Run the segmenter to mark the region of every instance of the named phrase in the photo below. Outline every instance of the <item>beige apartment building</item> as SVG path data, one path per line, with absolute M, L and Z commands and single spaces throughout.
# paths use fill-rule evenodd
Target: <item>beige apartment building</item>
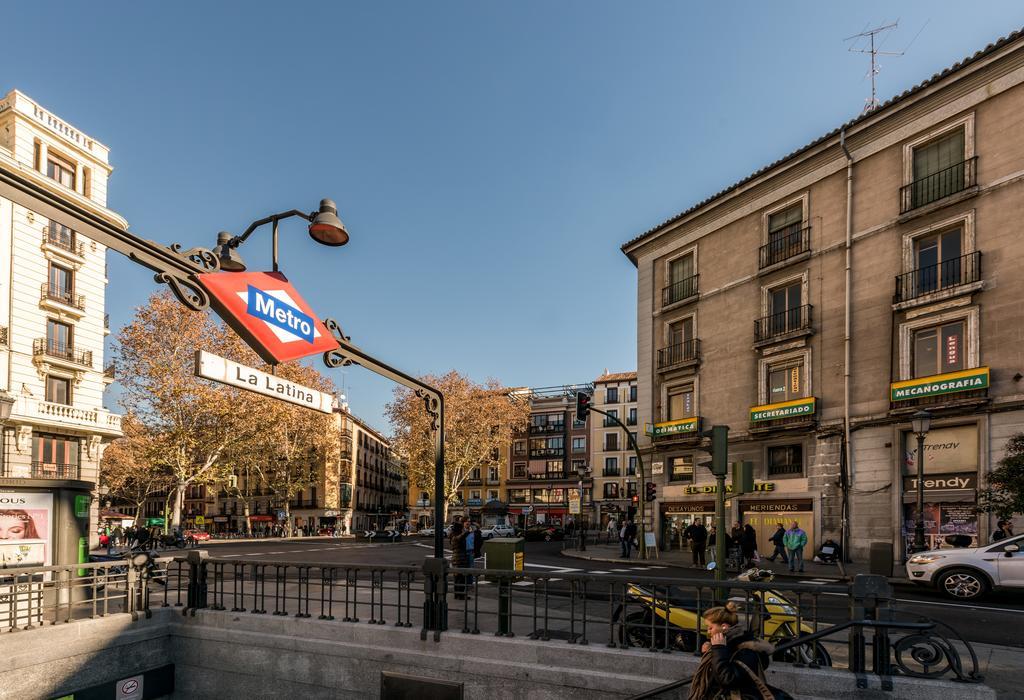
M 670 526 L 712 514 L 715 488 L 697 446 L 700 427 L 730 425 L 730 460 L 751 460 L 755 465 L 756 492 L 729 501 L 730 519 L 754 523 L 762 549 L 775 522 L 800 521 L 816 548 L 826 536 L 839 540 L 846 519 L 850 554 L 862 560 L 872 542 L 892 542 L 897 560 L 902 558 L 916 519 L 916 442 L 910 416 L 926 408 L 932 423 L 925 442 L 925 518 L 929 544 L 940 544 L 952 533 L 988 541 L 992 519 L 974 514 L 973 506 L 1009 436 L 1024 429 L 1024 277 L 1017 262 L 1024 191 L 1024 36 L 1016 32 L 630 241 L 622 249 L 638 269 L 638 419 L 651 428 L 641 439 L 657 477 L 661 537 Z
M 590 418 L 590 458 L 596 519 L 592 526 L 604 528 L 611 518 L 620 523 L 624 517 L 634 516 L 638 506 L 633 497 L 640 498 L 638 482 L 636 457 L 621 428 L 601 414 L 593 414 Z M 637 372 L 610 373 L 606 371 L 594 381 L 593 407 L 612 414 L 622 421 L 636 437 L 638 421 L 637 400 Z

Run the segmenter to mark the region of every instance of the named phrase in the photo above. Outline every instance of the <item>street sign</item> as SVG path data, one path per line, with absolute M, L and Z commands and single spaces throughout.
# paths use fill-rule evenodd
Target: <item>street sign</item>
M 238 363 L 202 350 L 197 350 L 195 357 L 195 375 L 204 378 L 325 413 L 331 414 L 337 401 L 333 395 L 310 388 Z
M 194 521 L 197 526 L 205 525 L 205 516 L 199 515 L 194 516 Z
M 217 272 L 198 275 L 198 281 L 211 294 L 211 304 L 221 318 L 268 364 L 276 364 L 335 349 L 338 343 L 283 274 L 278 272 Z
M 144 675 L 138 675 L 123 680 L 117 681 L 116 688 L 116 700 L 133 700 L 144 697 L 143 689 L 144 689 Z

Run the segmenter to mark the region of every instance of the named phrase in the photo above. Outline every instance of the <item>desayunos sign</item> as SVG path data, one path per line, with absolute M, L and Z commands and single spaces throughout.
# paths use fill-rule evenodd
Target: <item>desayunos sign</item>
M 310 388 L 246 366 L 199 349 L 195 356 L 195 375 L 207 379 L 275 398 L 325 413 L 331 413 L 336 402 L 333 395 Z
M 268 364 L 276 364 L 335 349 L 337 344 L 322 322 L 318 320 L 307 303 L 281 273 L 253 272 L 219 272 L 199 275 L 198 280 L 211 296 L 211 305 L 230 327 Z
M 894 402 L 973 390 L 982 389 L 989 387 L 989 367 L 981 367 L 973 369 L 898 382 L 891 384 L 890 391 L 890 400 Z
M 816 401 L 814 397 L 752 407 L 750 411 L 750 422 L 757 422 L 810 415 L 815 414 Z

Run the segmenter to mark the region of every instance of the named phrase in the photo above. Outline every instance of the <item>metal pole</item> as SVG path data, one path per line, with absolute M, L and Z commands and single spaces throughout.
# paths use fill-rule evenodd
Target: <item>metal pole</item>
M 579 512 L 580 523 L 577 528 L 577 535 L 579 538 L 579 551 L 586 551 L 586 529 L 583 525 L 584 520 L 584 482 L 582 476 L 579 481 L 580 507 L 580 514 Z
M 272 238 L 272 269 L 274 273 L 279 271 L 278 257 L 279 243 L 278 219 L 274 218 L 272 222 L 273 227 Z
M 916 460 L 917 474 L 917 482 L 916 486 L 917 494 L 917 520 L 915 524 L 914 543 L 914 551 L 918 552 L 925 551 L 925 532 L 923 507 L 924 505 L 924 489 L 923 485 L 924 469 L 924 451 L 925 433 L 917 433 L 917 456 Z
M 639 521 L 638 525 L 639 541 L 639 558 L 647 559 L 647 551 L 645 537 L 645 515 L 646 511 L 645 500 L 645 474 L 642 456 L 637 444 L 628 428 L 617 417 L 599 409 L 592 407 L 589 410 L 603 415 L 610 419 L 625 431 L 627 439 L 637 458 L 638 484 L 638 503 Z
M 714 572 L 716 581 L 723 581 L 726 577 L 727 540 L 728 534 L 726 529 L 727 523 L 725 512 L 726 497 L 725 488 L 725 475 L 716 475 L 716 526 L 717 530 L 716 541 L 716 559 L 717 563 Z

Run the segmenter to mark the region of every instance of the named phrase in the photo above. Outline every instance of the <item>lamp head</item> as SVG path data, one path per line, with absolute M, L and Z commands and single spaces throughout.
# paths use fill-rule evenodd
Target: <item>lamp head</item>
M 246 266 L 235 246 L 230 244 L 234 237 L 230 232 L 220 231 L 217 237 L 217 245 L 213 248 L 212 252 L 220 260 L 220 268 L 225 271 L 234 272 L 241 272 L 246 270 Z
M 319 210 L 308 226 L 309 235 L 318 242 L 324 245 L 335 247 L 343 246 L 349 241 L 349 235 L 339 217 L 335 203 L 329 199 L 321 199 Z
M 4 393 L 0 393 L 0 422 L 5 422 L 9 419 L 12 412 L 15 401 L 15 397 Z
M 912 428 L 913 432 L 919 435 L 926 434 L 930 428 L 930 413 L 926 410 L 921 410 L 914 413 L 912 417 Z

